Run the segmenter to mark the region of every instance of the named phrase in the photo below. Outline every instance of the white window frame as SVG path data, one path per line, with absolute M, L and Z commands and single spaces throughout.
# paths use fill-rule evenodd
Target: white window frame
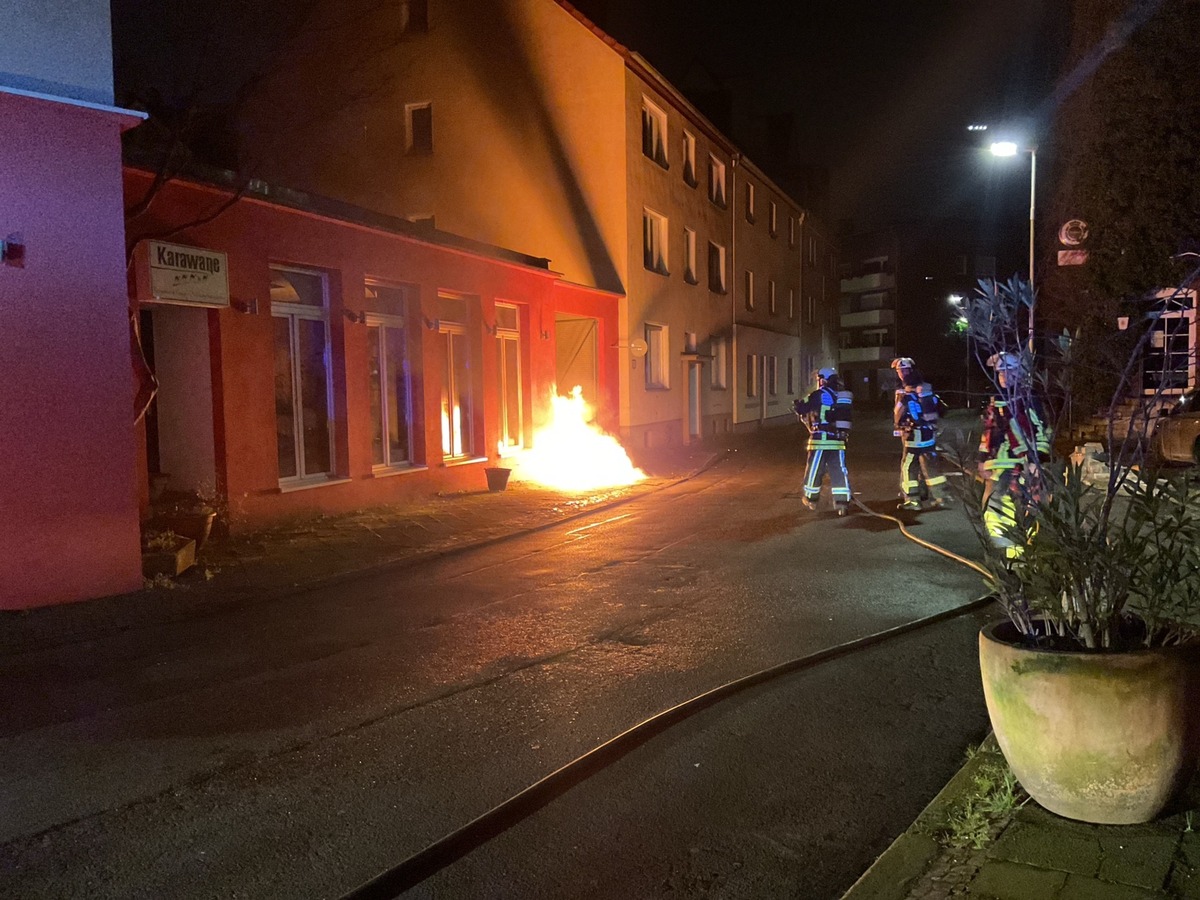
M 752 270 L 745 270 L 744 285 L 744 295 L 745 306 L 748 311 L 753 311 L 755 308 L 755 287 L 754 274 Z
M 698 284 L 698 275 L 696 267 L 696 251 L 697 239 L 695 229 L 684 227 L 684 268 L 683 275 L 685 280 L 690 284 Z
M 788 319 L 791 320 L 796 318 L 795 287 L 789 287 L 788 292 Z
M 667 115 L 661 108 L 647 97 L 642 97 L 642 153 L 664 169 L 669 169 L 669 161 L 667 157 L 666 144 L 668 125 Z
M 778 233 L 778 210 L 776 202 L 772 200 L 769 203 L 769 215 L 768 224 L 770 237 L 775 238 Z
M 723 294 L 728 293 L 727 270 L 727 254 L 725 246 L 709 241 L 709 290 L 714 293 Z M 712 281 L 712 255 L 715 250 L 717 254 L 719 283 L 714 289 Z
M 774 355 L 767 357 L 766 368 L 766 385 L 768 396 L 778 396 L 778 357 Z
M 695 155 L 696 147 L 696 139 L 692 133 L 684 129 L 682 135 L 682 158 L 683 162 L 682 169 L 683 179 L 689 186 L 694 187 L 698 184 Z
M 666 390 L 670 388 L 669 333 L 667 324 L 646 322 L 644 328 L 647 352 L 644 358 L 645 374 L 645 386 L 647 390 Z
M 271 302 L 271 316 L 288 320 L 291 366 L 293 444 L 296 475 L 279 478 L 280 487 L 294 487 L 328 482 L 334 474 L 336 466 L 336 446 L 332 354 L 332 340 L 329 311 L 329 281 L 327 273 L 319 270 L 283 265 L 271 265 L 269 270 L 319 277 L 322 288 L 322 303 L 320 307 L 288 302 Z M 300 320 L 318 321 L 324 324 L 325 344 L 323 358 L 325 377 L 326 426 L 329 438 L 329 469 L 321 472 L 309 472 L 306 464 L 304 442 L 304 415 L 300 365 L 300 331 L 298 324 Z
M 726 390 L 728 386 L 728 339 L 723 336 L 713 336 L 712 341 L 712 350 L 713 358 L 711 374 L 711 388 L 715 390 Z
M 768 311 L 771 316 L 777 315 L 777 289 L 775 280 L 769 278 L 768 283 Z
M 400 331 L 407 339 L 406 320 L 400 316 L 367 311 L 363 315 L 363 324 L 369 329 L 378 329 L 379 355 L 381 370 L 378 374 L 380 381 L 380 394 L 383 462 L 377 463 L 372 458 L 372 470 L 377 471 L 409 467 L 413 465 L 412 455 L 414 450 L 412 420 L 412 381 L 410 363 L 407 352 L 403 363 L 403 376 L 406 386 L 406 395 L 403 427 L 407 433 L 408 459 L 391 460 L 391 450 L 388 440 L 393 410 L 391 381 L 384 377 L 388 364 L 385 331 L 389 329 Z
M 756 221 L 755 216 L 755 206 L 756 194 L 755 185 L 748 181 L 745 184 L 745 217 L 747 222 L 752 224 Z
M 806 305 L 805 320 L 806 324 L 814 324 L 816 320 L 816 305 L 815 298 L 811 295 L 806 296 Z
M 759 395 L 759 360 L 760 358 L 758 354 L 747 354 L 746 359 L 746 398 L 757 398 Z
M 503 455 L 517 451 L 524 446 L 524 407 L 522 358 L 523 352 L 520 322 L 520 308 L 518 304 L 496 301 L 495 306 L 497 312 L 495 333 L 498 364 L 497 385 L 499 432 L 499 453 Z M 510 399 L 507 381 L 508 373 L 503 364 L 507 352 L 515 353 L 516 367 L 515 376 L 516 380 L 515 391 L 517 434 L 513 435 L 508 432 L 509 411 L 508 404 Z M 499 309 L 513 310 L 517 324 L 514 328 L 499 325 Z
M 788 218 L 789 224 L 789 235 L 788 242 L 789 248 L 795 248 L 797 245 L 797 218 L 794 216 L 789 214 Z
M 661 275 L 669 275 L 668 245 L 669 241 L 669 221 L 666 216 L 651 209 L 643 208 L 643 262 L 646 269 Z
M 726 166 L 715 155 L 709 154 L 709 198 L 712 203 L 724 209 L 728 202 L 726 190 Z

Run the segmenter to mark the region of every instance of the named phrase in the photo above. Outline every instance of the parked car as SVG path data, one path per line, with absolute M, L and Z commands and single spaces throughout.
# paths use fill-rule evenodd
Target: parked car
M 1200 463 L 1200 392 L 1190 392 L 1181 396 L 1175 404 L 1167 408 L 1156 422 L 1151 439 L 1151 450 L 1154 458 L 1160 461 L 1177 463 L 1194 464 Z

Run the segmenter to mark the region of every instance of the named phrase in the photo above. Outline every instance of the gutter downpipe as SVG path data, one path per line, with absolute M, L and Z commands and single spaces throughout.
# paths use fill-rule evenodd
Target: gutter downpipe
M 741 371 L 738 338 L 736 286 L 737 282 L 736 269 L 736 250 L 737 246 L 736 231 L 736 171 L 742 155 L 737 151 L 730 153 L 730 174 L 727 198 L 727 209 L 731 217 L 730 251 L 729 255 L 730 269 L 727 290 L 730 297 L 731 323 L 731 415 L 734 435 L 738 433 L 740 387 L 739 372 Z

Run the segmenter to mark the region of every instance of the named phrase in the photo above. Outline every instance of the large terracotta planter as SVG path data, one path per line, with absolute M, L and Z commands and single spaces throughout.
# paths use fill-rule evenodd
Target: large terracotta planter
M 995 736 L 1014 774 L 1033 799 L 1052 812 L 1071 819 L 1104 824 L 1144 823 L 1158 816 L 1194 774 L 1200 745 L 1200 655 L 1195 647 L 1108 653 L 1039 650 L 1018 644 L 1016 629 L 1006 620 L 983 628 L 979 637 L 981 671 L 986 702 Z

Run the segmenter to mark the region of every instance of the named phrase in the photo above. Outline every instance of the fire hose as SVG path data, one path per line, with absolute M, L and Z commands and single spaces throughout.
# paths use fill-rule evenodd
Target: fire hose
M 990 594 L 962 605 L 775 665 L 723 684 L 653 715 L 571 761 L 476 818 L 342 896 L 341 900 L 392 900 L 529 817 L 588 778 L 615 763 L 652 738 L 697 713 L 750 688 L 983 608 L 995 601 Z M 903 536 L 932 551 L 967 566 L 986 576 L 986 570 L 972 561 L 912 534 L 899 518 L 873 511 L 855 497 L 853 502 L 867 514 L 896 523 Z

